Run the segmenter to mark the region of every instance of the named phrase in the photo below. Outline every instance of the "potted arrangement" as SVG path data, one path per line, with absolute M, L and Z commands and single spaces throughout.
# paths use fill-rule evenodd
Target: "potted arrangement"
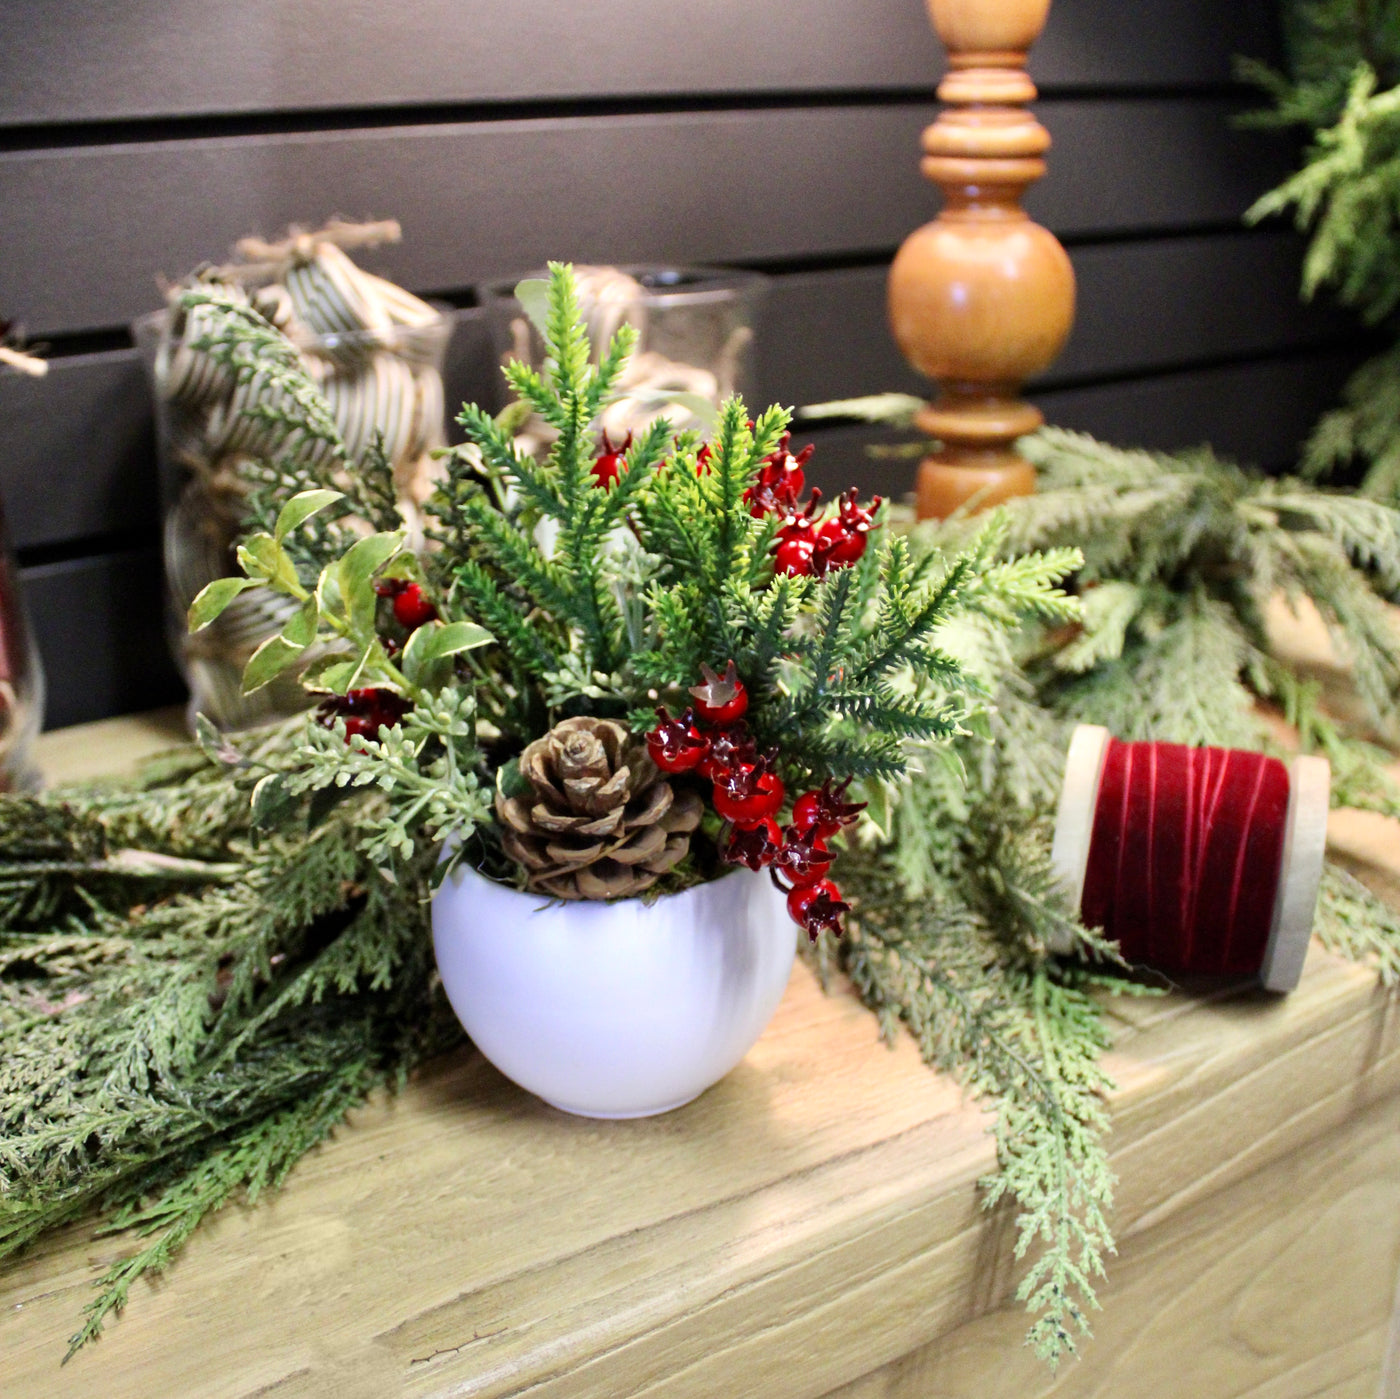
M 916 560 L 880 504 L 847 492 L 829 507 L 804 482 L 809 449 L 791 451 L 785 411 L 773 407 L 752 420 L 738 398 L 723 404 L 706 439 L 659 417 L 620 445 L 597 430 L 636 337 L 627 325 L 595 352 L 581 323 L 570 269 L 554 265 L 548 284 L 524 292 L 549 351 L 540 369 L 514 361 L 504 371 L 519 401 L 498 418 L 469 405 L 459 419 L 469 441 L 445 453 L 443 482 L 426 506 L 428 547 L 413 553 L 394 511 L 384 462 L 368 452 L 351 471 L 336 466 L 336 434 L 304 386 L 288 384 L 286 430 L 300 448 L 319 434 L 328 450 L 287 452 L 249 497 L 254 526 L 237 551 L 244 576 L 210 583 L 189 609 L 192 629 L 206 627 L 244 590 L 270 588 L 295 606 L 290 622 L 249 659 L 243 683 L 250 692 L 293 670 L 321 699 L 297 767 L 267 772 L 253 794 L 255 823 L 315 791 L 322 806 L 357 789 L 380 791 L 360 824 L 367 850 L 390 880 L 397 861 L 438 850 L 432 918 L 437 963 L 453 1007 L 480 1049 L 514 1080 L 570 1112 L 633 1116 L 677 1107 L 735 1066 L 781 1000 L 800 929 L 837 936 L 847 907 L 832 869 L 865 804 L 905 771 L 907 743 L 958 733 L 967 676 L 938 645 L 937 630 L 993 567 L 989 549 Z M 196 290 L 213 325 L 208 352 L 274 372 L 252 310 Z M 554 442 L 541 457 L 522 451 L 511 430 L 526 418 L 546 425 Z

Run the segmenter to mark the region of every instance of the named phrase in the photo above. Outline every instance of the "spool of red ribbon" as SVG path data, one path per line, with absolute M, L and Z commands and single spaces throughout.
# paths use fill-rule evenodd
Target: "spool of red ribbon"
M 1099 726 L 1080 725 L 1072 738 L 1056 822 L 1052 861 L 1056 874 L 1078 905 L 1084 923 L 1116 941 L 1128 961 L 1170 973 L 1257 976 L 1267 989 L 1287 991 L 1299 981 L 1311 932 L 1324 856 L 1331 775 L 1325 758 L 1297 756 L 1288 764 L 1255 752 L 1157 743 L 1121 743 Z

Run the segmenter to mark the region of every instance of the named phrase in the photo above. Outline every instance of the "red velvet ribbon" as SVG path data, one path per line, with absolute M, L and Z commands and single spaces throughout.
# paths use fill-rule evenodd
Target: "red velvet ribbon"
M 1282 762 L 1257 753 L 1169 744 L 1123 743 L 1110 739 L 1102 772 L 1081 904 L 1082 920 L 1118 942 L 1126 959 L 1168 972 L 1249 975 L 1259 972 L 1266 951 L 1280 879 L 1289 793 L 1289 772 Z

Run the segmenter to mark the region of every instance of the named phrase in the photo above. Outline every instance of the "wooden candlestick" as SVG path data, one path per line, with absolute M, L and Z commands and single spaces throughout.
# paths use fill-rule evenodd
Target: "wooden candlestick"
M 948 50 L 950 70 L 937 91 L 948 107 L 923 134 L 922 172 L 944 191 L 945 206 L 937 218 L 906 238 L 891 267 L 888 290 L 892 330 L 903 354 L 919 371 L 938 382 L 941 393 L 917 418 L 918 426 L 942 444 L 918 469 L 917 507 L 920 518 L 943 518 L 977 494 L 983 507 L 1035 489 L 1034 469 L 1011 446 L 1043 421 L 1042 413 L 1019 397 L 1021 382 L 1047 368 L 1061 351 L 1073 323 L 1075 291 L 1072 265 L 1056 237 L 1029 219 L 1020 205 L 1025 189 L 1044 174 L 1050 135 L 1024 106 L 1038 95 L 1025 70 L 1027 52 L 1044 27 L 1050 0 L 926 0 L 935 28 Z

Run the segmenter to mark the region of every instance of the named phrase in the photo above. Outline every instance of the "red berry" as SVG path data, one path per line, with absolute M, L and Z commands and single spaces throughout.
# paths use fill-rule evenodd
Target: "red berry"
M 722 855 L 727 862 L 744 865 L 755 871 L 772 863 L 781 851 L 783 838 L 781 829 L 773 818 L 767 817 L 749 827 L 732 827 Z
M 771 513 L 790 514 L 796 511 L 801 494 L 805 486 L 805 465 L 814 452 L 814 446 L 809 445 L 794 456 L 789 450 L 790 434 L 785 432 L 776 450 L 765 458 L 753 485 L 746 492 L 744 498 L 755 517 Z
M 664 708 L 656 711 L 660 721 L 656 727 L 646 735 L 648 750 L 657 767 L 667 773 L 680 773 L 693 770 L 700 765 L 710 752 L 710 741 L 695 725 L 693 712 L 687 709 L 678 720 L 672 720 Z
M 722 678 L 706 664 L 701 666 L 704 684 L 691 688 L 689 692 L 697 702 L 695 707 L 700 717 L 711 724 L 728 725 L 735 723 L 747 712 L 749 702 L 746 688 L 738 677 L 735 664 L 732 659 L 728 663 Z
M 853 823 L 865 807 L 866 803 L 846 803 L 843 799 L 850 784 L 849 778 L 834 788 L 830 780 L 826 781 L 821 788 L 803 794 L 795 801 L 793 811 L 793 828 L 799 834 L 815 829 L 817 836 L 824 839 L 834 836 L 842 827 Z
M 800 832 L 791 826 L 785 834 L 785 842 L 773 861 L 774 868 L 786 877 L 793 886 L 802 887 L 816 884 L 825 878 L 833 861 L 833 857 L 824 840 L 812 830 Z
M 729 728 L 721 729 L 710 737 L 709 753 L 701 763 L 698 770 L 702 776 L 714 781 L 743 764 L 754 764 L 757 759 L 756 745 L 744 725 L 738 724 Z
M 849 905 L 841 899 L 839 888 L 828 878 L 815 884 L 796 887 L 788 895 L 787 908 L 794 921 L 804 927 L 813 941 L 822 929 L 829 929 L 839 936 L 841 932 L 841 915 L 849 910 Z
M 381 598 L 394 598 L 407 587 L 409 581 L 401 578 L 385 578 L 374 582 L 374 593 Z
M 794 536 L 779 540 L 774 556 L 774 567 L 776 573 L 792 576 L 811 576 L 814 571 L 813 560 L 814 542 L 811 538 L 803 536 Z
M 437 617 L 437 610 L 418 583 L 409 582 L 393 599 L 393 609 L 396 620 L 407 629 L 411 631 Z
M 777 775 L 756 764 L 743 764 L 716 779 L 713 798 L 715 808 L 721 817 L 740 827 L 752 826 L 775 814 L 782 806 L 785 796 L 785 787 Z
M 858 561 L 865 552 L 868 534 L 874 523 L 874 515 L 881 503 L 881 497 L 875 495 L 868 506 L 861 506 L 856 488 L 851 488 L 839 497 L 838 514 L 821 525 L 816 548 L 818 572 L 828 567 L 848 566 Z
M 400 722 L 411 707 L 410 702 L 392 691 L 375 688 L 362 688 L 349 690 L 345 696 L 332 696 L 323 702 L 318 709 L 318 721 L 327 727 L 332 727 L 337 719 L 344 719 L 347 742 L 356 737 L 377 738 L 380 726 L 391 727 Z
M 620 446 L 614 447 L 606 430 L 603 431 L 603 451 L 595 458 L 591 468 L 596 486 L 608 488 L 614 485 L 619 477 L 626 469 L 624 455 L 633 442 L 632 433 L 629 431 L 625 440 Z
M 848 530 L 836 519 L 826 521 L 819 532 L 817 548 L 821 553 L 827 566 L 848 566 L 857 562 L 866 551 L 867 537 L 865 533 Z

